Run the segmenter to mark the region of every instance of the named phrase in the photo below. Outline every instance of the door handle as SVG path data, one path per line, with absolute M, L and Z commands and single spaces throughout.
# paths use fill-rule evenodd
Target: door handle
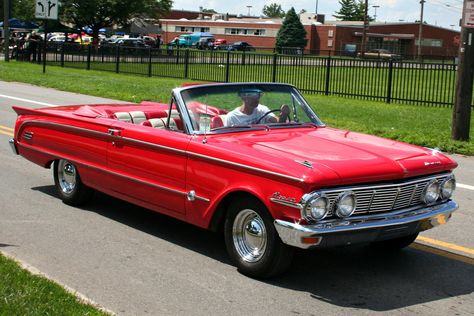
M 121 132 L 120 130 L 116 129 L 108 129 L 108 134 L 112 136 L 120 136 Z

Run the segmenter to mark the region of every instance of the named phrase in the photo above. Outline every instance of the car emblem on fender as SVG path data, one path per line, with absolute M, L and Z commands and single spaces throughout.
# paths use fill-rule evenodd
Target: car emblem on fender
M 425 167 L 426 166 L 435 165 L 439 165 L 442 163 L 438 161 L 434 161 L 436 162 L 424 162 Z
M 312 169 L 313 167 L 313 165 L 308 161 L 307 160 L 303 161 L 299 160 L 296 160 L 294 161 L 305 166 Z

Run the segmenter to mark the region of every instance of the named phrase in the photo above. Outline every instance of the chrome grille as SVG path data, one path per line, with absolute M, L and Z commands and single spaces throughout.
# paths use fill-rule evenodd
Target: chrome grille
M 332 211 L 327 215 L 332 217 L 338 195 L 343 192 L 349 190 L 355 193 L 357 200 L 357 206 L 354 215 L 362 215 L 372 213 L 386 212 L 424 204 L 423 203 L 421 197 L 424 190 L 431 180 L 436 179 L 441 182 L 451 174 L 443 174 L 434 176 L 402 181 L 397 183 L 389 183 L 374 185 L 349 187 L 334 189 L 324 189 L 319 192 L 326 194 L 330 201 Z

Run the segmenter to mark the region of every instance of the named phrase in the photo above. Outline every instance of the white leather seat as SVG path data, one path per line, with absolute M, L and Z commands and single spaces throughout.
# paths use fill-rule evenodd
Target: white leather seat
M 133 123 L 132 118 L 128 112 L 115 112 L 114 114 L 117 119 L 124 122 Z
M 139 124 L 148 119 L 143 111 L 130 111 L 129 113 L 132 119 L 132 122 L 135 124 Z

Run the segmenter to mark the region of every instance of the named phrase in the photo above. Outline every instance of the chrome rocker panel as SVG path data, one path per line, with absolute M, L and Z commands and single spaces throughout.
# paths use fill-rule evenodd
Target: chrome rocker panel
M 401 237 L 430 229 L 436 226 L 444 224 L 450 219 L 452 213 L 458 209 L 458 204 L 451 200 L 441 204 L 415 209 L 407 209 L 394 212 L 376 215 L 361 216 L 345 219 L 325 221 L 317 224 L 303 225 L 276 219 L 274 222 L 275 227 L 281 239 L 285 244 L 305 249 L 317 247 L 336 246 L 345 245 L 383 240 L 394 238 Z M 321 239 L 315 244 L 311 244 L 303 243 L 301 238 L 318 237 Z

